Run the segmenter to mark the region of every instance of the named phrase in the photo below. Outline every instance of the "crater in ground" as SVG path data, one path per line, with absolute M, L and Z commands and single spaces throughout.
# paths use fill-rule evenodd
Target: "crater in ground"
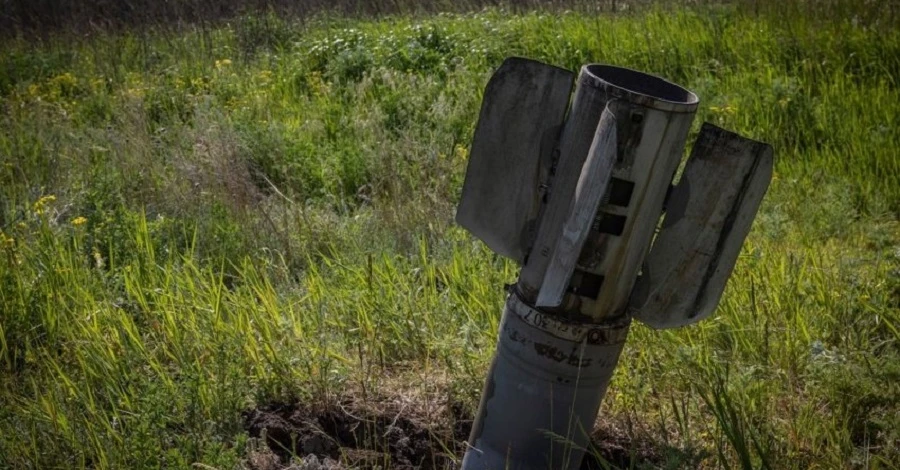
M 436 415 L 428 416 L 403 408 L 387 409 L 347 400 L 326 406 L 278 403 L 263 405 L 244 413 L 244 422 L 247 432 L 262 445 L 250 453 L 248 465 L 254 470 L 338 470 L 353 469 L 438 470 L 458 468 L 472 423 L 472 416 L 457 406 L 448 406 Z M 649 440 L 632 440 L 614 426 L 601 426 L 592 437 L 592 453 L 586 457 L 581 470 L 620 468 L 657 468 L 665 462 L 671 465 L 673 457 L 683 465 L 696 464 L 698 457 L 687 452 L 662 446 Z

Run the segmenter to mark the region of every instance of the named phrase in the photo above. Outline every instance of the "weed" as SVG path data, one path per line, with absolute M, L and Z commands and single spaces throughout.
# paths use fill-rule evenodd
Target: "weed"
M 595 453 L 600 466 L 685 468 L 887 468 L 900 458 L 897 417 L 900 314 L 900 146 L 899 119 L 900 36 L 891 2 L 845 1 L 820 4 L 754 1 L 700 6 L 611 2 L 565 10 L 477 8 L 478 12 L 385 16 L 437 8 L 444 3 L 341 6 L 357 15 L 383 6 L 373 18 L 316 17 L 271 1 L 264 13 L 238 12 L 228 1 L 201 15 L 205 1 L 163 2 L 146 16 L 83 36 L 67 35 L 60 15 L 21 20 L 21 32 L 44 25 L 62 28 L 37 43 L 7 36 L 0 64 L 0 466 L 15 468 L 237 467 L 268 456 L 249 441 L 240 413 L 272 403 L 297 401 L 331 411 L 351 389 L 360 396 L 397 396 L 399 381 L 423 393 L 406 401 L 425 422 L 441 395 L 457 413 L 473 412 L 498 326 L 505 284 L 515 280 L 516 268 L 453 225 L 453 218 L 483 86 L 504 56 L 528 56 L 573 69 L 588 61 L 614 63 L 653 72 L 694 89 L 702 99 L 697 124 L 705 119 L 772 144 L 777 156 L 774 179 L 715 318 L 675 332 L 634 327 L 604 407 Z M 430 451 L 453 462 L 458 429 L 428 443 Z M 378 414 L 378 436 L 351 436 L 383 451 L 390 422 Z M 65 4 L 73 19 L 93 17 L 92 5 Z M 20 1 L 3 20 L 27 16 Z M 177 16 L 175 28 L 150 27 Z M 384 466 L 383 453 L 366 461 Z M 127 5 L 112 14 L 128 18 Z

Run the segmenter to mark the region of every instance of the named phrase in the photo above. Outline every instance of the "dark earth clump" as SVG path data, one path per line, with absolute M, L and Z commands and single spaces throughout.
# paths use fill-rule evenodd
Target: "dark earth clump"
M 428 427 L 403 414 L 367 409 L 347 403 L 321 409 L 315 409 L 301 405 L 274 404 L 262 406 L 244 413 L 245 426 L 251 437 L 263 438 L 271 451 L 285 464 L 289 463 L 292 456 L 301 456 L 307 461 L 318 460 L 323 463 L 318 467 L 308 466 L 309 470 L 349 468 L 388 468 L 402 470 L 439 470 L 455 468 L 456 457 L 464 452 L 464 442 L 471 424 L 461 426 L 458 416 L 445 417 L 443 426 Z M 342 462 L 343 466 L 331 466 L 326 460 Z
M 250 436 L 266 443 L 265 453 L 251 455 L 250 467 L 254 470 L 334 470 L 357 469 L 440 470 L 458 468 L 473 419 L 461 407 L 451 406 L 437 419 L 412 416 L 412 413 L 394 412 L 363 406 L 349 401 L 324 407 L 277 403 L 260 406 L 244 413 L 245 427 Z M 687 450 L 671 448 L 649 440 L 634 440 L 612 428 L 601 428 L 595 432 L 590 451 L 582 465 L 581 470 L 625 468 L 657 468 L 661 465 L 671 468 L 689 468 L 703 458 Z

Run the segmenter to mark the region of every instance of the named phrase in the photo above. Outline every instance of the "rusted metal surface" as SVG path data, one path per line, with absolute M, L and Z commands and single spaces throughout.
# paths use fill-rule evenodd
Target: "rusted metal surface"
M 462 468 L 468 470 L 506 469 L 527 470 L 562 469 L 575 470 L 580 465 L 599 406 L 619 357 L 629 329 L 629 320 L 624 319 L 608 324 L 582 324 L 562 321 L 530 307 L 514 294 L 508 298 L 499 332 L 498 349 L 491 366 L 474 426 L 468 442 L 470 446 L 464 457 Z
M 574 74 L 569 71 L 526 59 L 510 58 L 505 61 L 491 78 L 485 90 L 478 123 L 473 140 L 461 198 L 456 217 L 457 222 L 483 241 L 497 253 L 522 262 L 533 238 L 540 202 L 539 186 L 547 180 L 553 151 L 561 130 L 574 80 Z
M 663 224 L 630 299 L 630 311 L 635 318 L 655 328 L 668 328 L 682 326 L 707 318 L 715 310 L 770 181 L 773 167 L 773 151 L 769 145 L 751 140 L 707 123 L 703 127 L 679 182 L 672 192 Z

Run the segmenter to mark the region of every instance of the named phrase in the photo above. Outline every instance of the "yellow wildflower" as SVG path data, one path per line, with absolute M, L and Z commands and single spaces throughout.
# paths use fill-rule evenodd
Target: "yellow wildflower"
M 48 97 L 52 101 L 56 101 L 62 98 L 70 98 L 79 91 L 78 81 L 72 73 L 66 72 L 50 79 L 48 82 Z
M 736 107 L 729 104 L 722 106 L 710 106 L 709 109 L 713 114 L 718 115 L 732 115 L 736 113 L 737 109 Z
M 190 84 L 192 88 L 200 90 L 205 89 L 206 87 L 205 77 L 197 77 L 199 78 L 194 78 L 190 79 Z
M 464 160 L 463 161 L 467 160 L 468 156 L 468 149 L 464 146 L 460 144 L 457 144 L 454 150 L 455 157 L 460 160 Z
M 229 66 L 233 63 L 230 59 L 222 59 L 220 60 L 216 60 L 215 63 L 215 67 L 217 68 L 221 68 Z
M 137 87 L 139 88 L 126 88 L 124 92 L 127 97 L 132 98 L 143 98 L 143 97 L 145 93 L 143 88 Z
M 13 247 L 15 243 L 15 239 L 11 236 L 7 236 L 4 232 L 0 231 L 0 246 L 1 246 L 5 248 L 11 248 Z
M 88 220 L 84 217 L 80 216 L 75 218 L 71 221 L 72 225 L 77 226 L 84 225 L 87 221 Z
M 42 196 L 38 201 L 36 201 L 33 206 L 33 210 L 36 214 L 40 215 L 44 213 L 48 205 L 54 202 L 57 198 L 53 195 Z
M 62 87 L 73 87 L 77 84 L 77 80 L 73 74 L 69 72 L 64 73 L 52 78 L 51 81 L 55 84 Z

